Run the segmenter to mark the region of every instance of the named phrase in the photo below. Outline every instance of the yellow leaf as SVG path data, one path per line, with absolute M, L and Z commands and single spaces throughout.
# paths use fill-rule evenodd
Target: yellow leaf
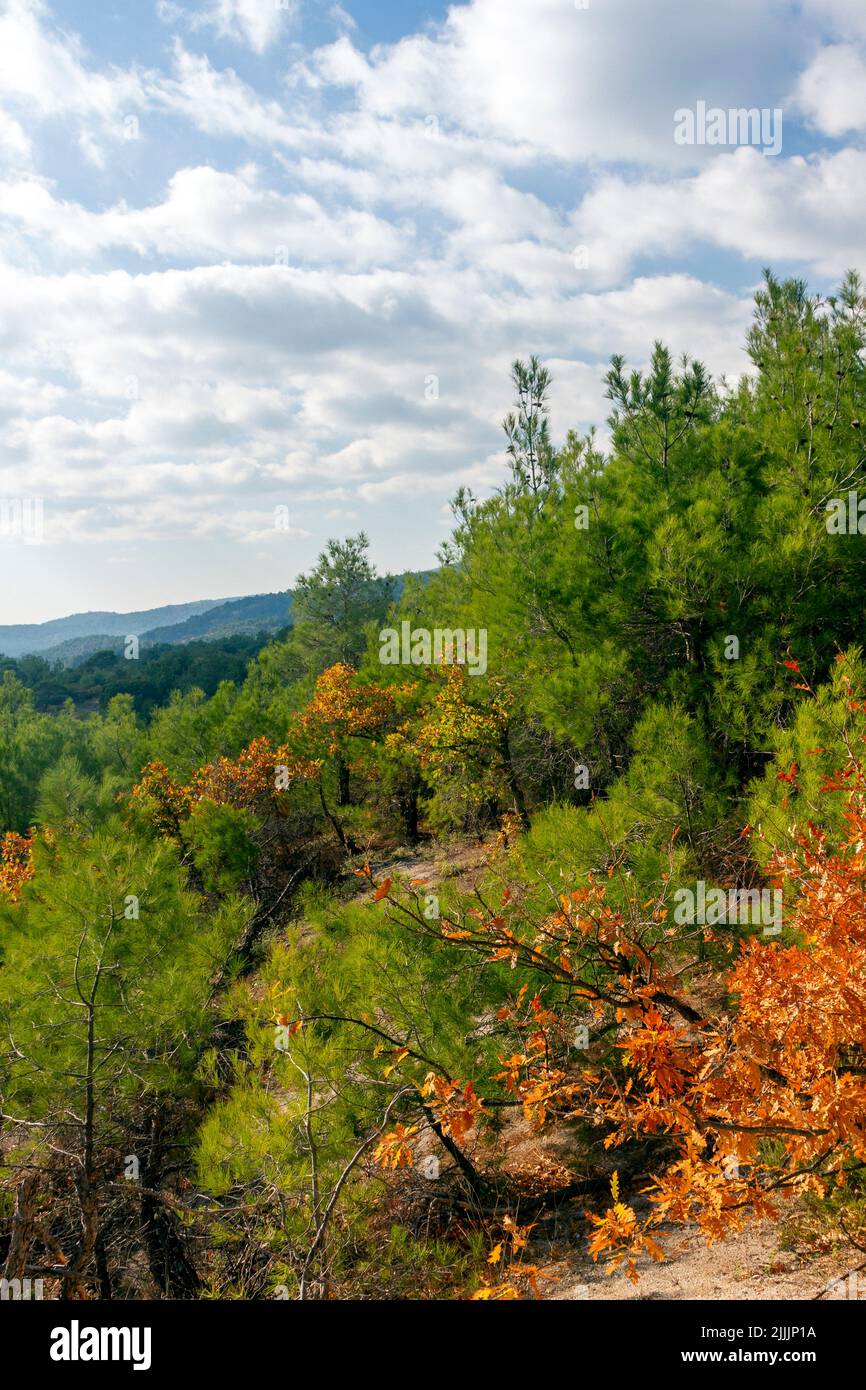
M 398 1067 L 400 1063 L 408 1054 L 409 1048 L 403 1048 L 396 1054 L 394 1062 L 388 1065 L 383 1071 L 383 1077 L 387 1077 Z

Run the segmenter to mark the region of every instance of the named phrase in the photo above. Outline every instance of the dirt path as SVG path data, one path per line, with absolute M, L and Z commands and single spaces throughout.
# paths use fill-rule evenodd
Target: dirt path
M 471 891 L 478 877 L 482 874 L 490 855 L 493 840 L 488 836 L 484 842 L 457 842 L 444 848 L 438 848 L 435 857 L 423 847 L 416 851 L 404 848 L 384 857 L 370 857 L 371 867 L 377 880 L 387 876 L 399 877 L 407 883 L 413 879 L 424 879 L 431 889 L 444 880 L 457 879 L 463 891 Z
M 664 1244 L 669 1258 L 663 1263 L 639 1261 L 640 1283 L 633 1285 L 622 1270 L 611 1276 L 572 1247 L 544 1263 L 545 1273 L 558 1278 L 558 1284 L 547 1286 L 546 1297 L 555 1300 L 578 1299 L 632 1300 L 637 1299 L 771 1301 L 810 1299 L 861 1261 L 863 1256 L 844 1247 L 821 1252 L 805 1242 L 790 1239 L 784 1223 L 763 1222 L 750 1224 L 738 1234 L 709 1248 L 696 1230 L 675 1234 Z M 866 1299 L 866 1280 L 861 1274 L 858 1287 L 853 1281 L 843 1286 L 848 1297 L 855 1290 Z M 843 1292 L 841 1288 L 834 1290 L 836 1298 Z

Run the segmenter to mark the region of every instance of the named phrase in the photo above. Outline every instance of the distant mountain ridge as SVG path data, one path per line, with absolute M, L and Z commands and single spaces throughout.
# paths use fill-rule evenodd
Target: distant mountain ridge
M 227 636 L 241 631 L 254 632 L 279 629 L 287 626 L 291 620 L 292 604 L 292 592 L 287 590 L 282 592 L 255 595 L 227 601 L 171 625 L 160 626 L 157 630 L 145 634 L 146 638 L 161 642 L 178 643 L 205 637 Z
M 0 655 L 16 659 L 35 654 L 51 664 L 74 666 L 98 651 L 123 652 L 125 638 L 135 635 L 143 649 L 158 644 L 176 645 L 198 640 L 213 640 L 240 634 L 276 633 L 292 624 L 293 591 L 288 590 L 236 598 L 202 600 L 128 613 L 101 611 L 72 615 L 38 624 L 0 625 Z M 407 579 L 411 576 L 425 583 L 435 571 L 408 571 L 392 577 L 395 598 L 399 596 Z
M 41 623 L 29 624 L 0 625 L 0 653 L 13 657 L 41 653 L 54 646 L 73 638 L 99 635 L 121 637 L 133 634 L 141 636 L 146 631 L 181 622 L 205 612 L 209 609 L 226 603 L 225 598 L 170 605 L 128 613 L 101 611 L 75 614 Z
M 136 635 L 143 646 L 159 642 L 173 644 L 204 638 L 225 636 L 240 632 L 276 631 L 290 623 L 291 594 L 288 590 L 281 593 L 256 595 L 232 599 L 202 600 L 127 613 L 101 611 L 73 615 L 39 624 L 0 625 L 0 654 L 15 658 L 37 654 L 46 660 L 72 664 L 99 650 L 121 649 L 125 637 Z

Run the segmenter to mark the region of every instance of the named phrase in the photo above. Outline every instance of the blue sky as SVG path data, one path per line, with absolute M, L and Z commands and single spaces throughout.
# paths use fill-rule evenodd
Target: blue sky
M 448 500 L 461 483 L 485 494 L 503 478 L 500 420 L 510 405 L 509 362 L 537 351 L 551 365 L 553 434 L 604 423 L 603 370 L 613 351 L 640 366 L 657 336 L 731 377 L 746 368 L 742 345 L 762 265 L 805 276 L 818 292 L 831 290 L 849 265 L 866 270 L 866 5 L 860 0 L 728 0 L 724 6 L 676 0 L 469 0 L 461 5 L 367 0 L 0 0 L 0 500 L 43 499 L 43 538 L 0 533 L 0 622 L 35 621 L 90 608 L 124 609 L 287 588 L 331 536 L 366 529 L 381 569 L 428 567 L 449 528 Z M 782 110 L 782 150 L 773 157 L 754 144 L 678 145 L 674 113 L 698 104 Z

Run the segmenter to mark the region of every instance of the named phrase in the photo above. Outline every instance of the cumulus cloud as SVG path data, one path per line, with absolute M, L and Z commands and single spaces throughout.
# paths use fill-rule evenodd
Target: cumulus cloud
M 87 53 L 78 36 L 53 28 L 50 11 L 43 0 L 5 0 L 0 15 L 0 105 L 5 113 L 0 131 L 11 127 L 21 153 L 24 142 L 14 134 L 24 124 L 51 120 L 75 123 L 85 149 L 96 150 L 96 135 L 117 139 L 123 138 L 123 117 L 146 102 L 144 83 L 134 64 L 125 68 L 110 64 L 100 67 Z
M 796 102 L 819 130 L 830 136 L 838 136 L 866 128 L 866 58 L 862 51 L 849 44 L 833 44 L 822 48 L 797 83 L 794 94 Z
M 673 143 L 674 111 L 700 98 L 725 107 L 778 105 L 794 63 L 788 4 L 775 0 L 758 7 L 749 0 L 732 0 L 724 6 L 683 5 L 680 0 L 620 0 L 619 4 L 591 3 L 585 10 L 558 0 L 534 0 L 530 14 L 522 0 L 477 0 L 450 8 L 446 20 L 431 34 L 411 36 L 365 55 L 345 35 L 315 55 L 315 71 L 322 82 L 354 88 L 363 108 L 382 116 L 432 112 L 444 123 L 518 143 L 530 143 L 536 150 L 565 161 L 607 159 L 673 165 L 698 158 L 699 150 L 684 151 Z M 768 47 L 777 55 L 773 67 L 765 62 Z
M 337 40 L 303 51 L 298 15 L 267 0 L 161 0 L 147 61 L 100 54 L 96 26 L 80 39 L 43 0 L 0 0 L 0 304 L 0 496 L 43 495 L 56 554 L 77 546 L 93 606 L 104 606 L 104 545 L 153 556 L 169 541 L 235 592 L 288 585 L 335 525 L 371 531 L 381 561 L 396 568 L 430 562 L 448 523 L 447 498 L 461 482 L 483 492 L 503 477 L 500 420 L 509 404 L 508 370 L 513 357 L 537 351 L 553 369 L 553 434 L 605 420 L 604 369 L 613 350 L 641 366 L 657 337 L 732 377 L 747 368 L 743 345 L 758 265 L 769 262 L 830 281 L 862 258 L 866 153 L 851 136 L 865 127 L 866 24 L 861 0 L 804 0 L 795 23 L 787 0 L 705 7 L 678 0 L 593 0 L 585 11 L 564 0 L 468 0 L 396 42 L 372 44 L 336 5 Z M 749 149 L 678 148 L 673 141 L 673 112 L 700 99 L 723 106 L 782 106 L 797 135 L 775 160 Z M 145 561 L 125 567 L 136 602 L 152 601 Z M 287 549 L 273 538 L 274 506 L 289 505 L 293 526 Z M 140 140 L 119 145 L 130 112 L 141 116 Z M 216 591 L 193 572 L 183 596 Z
M 826 33 L 833 37 L 866 39 L 866 11 L 860 0 L 801 0 L 803 14 L 814 21 L 818 33 Z
M 767 160 L 753 150 L 743 149 L 719 157 L 697 176 L 672 182 L 605 176 L 586 198 L 575 216 L 575 235 L 587 251 L 588 273 L 604 284 L 624 276 L 636 259 L 660 254 L 675 255 L 702 242 L 734 251 L 746 258 L 769 262 L 793 262 L 834 278 L 862 259 L 862 229 L 866 211 L 866 152 L 853 149 L 810 157 L 796 156 L 784 161 Z
M 217 69 L 205 54 L 191 53 L 178 38 L 173 45 L 173 71 L 169 74 L 151 74 L 148 86 L 149 102 L 157 109 L 182 118 L 207 135 L 237 138 L 270 146 L 299 146 L 305 141 L 304 128 L 292 123 L 278 101 L 261 97 L 231 69 Z
M 286 20 L 296 18 L 300 11 L 300 0 L 214 0 L 202 17 L 223 36 L 248 44 L 255 52 L 262 54 L 278 38 Z
M 147 208 L 133 209 L 122 203 L 100 213 L 58 198 L 44 181 L 30 179 L 0 184 L 0 195 L 8 221 L 60 250 L 88 257 L 113 248 L 127 248 L 142 257 L 155 256 L 202 261 L 259 259 L 280 264 L 341 261 L 346 265 L 384 264 L 395 259 L 406 238 L 399 228 L 364 211 L 342 207 L 330 213 L 309 193 L 282 194 L 263 186 L 255 165 L 230 174 L 204 166 L 180 170 L 170 178 L 165 200 Z
M 0 149 L 5 159 L 12 163 L 29 164 L 31 152 L 31 142 L 20 123 L 7 112 L 0 109 Z

